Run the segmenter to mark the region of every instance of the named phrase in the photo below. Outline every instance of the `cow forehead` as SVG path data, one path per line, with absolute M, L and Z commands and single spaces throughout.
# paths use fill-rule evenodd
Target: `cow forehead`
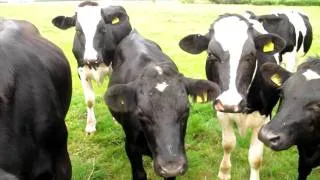
M 99 6 L 85 6 L 83 7 L 78 7 L 76 13 L 77 11 L 77 20 L 79 24 L 80 24 L 83 29 L 86 29 L 87 26 L 89 28 L 96 27 L 101 19 L 102 19 L 101 14 L 101 7 Z
M 214 24 L 214 36 L 216 41 L 219 42 L 222 47 L 224 51 L 230 51 L 228 52 L 237 51 L 241 51 L 243 45 L 248 38 L 248 34 L 247 32 L 248 28 L 248 24 L 246 22 L 235 16 L 229 16 L 231 17 L 226 17 L 221 19 Z

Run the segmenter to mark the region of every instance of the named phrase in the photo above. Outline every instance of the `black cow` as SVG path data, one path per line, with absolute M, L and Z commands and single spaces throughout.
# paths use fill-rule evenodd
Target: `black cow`
M 62 51 L 56 46 L 42 37 L 36 27 L 27 21 L 2 19 L 0 21 L 0 131 L 0 178 L 28 180 L 53 179 L 66 180 L 71 179 L 71 165 L 67 149 L 67 128 L 64 120 L 70 104 L 72 88 L 70 67 L 66 58 Z
M 224 156 L 220 166 L 218 177 L 221 179 L 231 179 L 231 166 L 230 155 L 236 144 L 236 138 L 233 129 L 233 122 L 237 124 L 240 134 L 244 134 L 248 128 L 252 128 L 253 132 L 248 157 L 251 168 L 250 179 L 259 179 L 259 171 L 262 162 L 263 144 L 259 141 L 257 136 L 260 128 L 265 122 L 269 120 L 269 116 L 278 99 L 276 91 L 269 87 L 262 80 L 261 73 L 258 67 L 267 62 L 277 63 L 273 55 L 282 50 L 285 45 L 285 40 L 274 34 L 261 34 L 254 28 L 250 22 L 242 16 L 235 14 L 226 14 L 220 16 L 211 26 L 208 33 L 205 35 L 195 34 L 189 35 L 182 39 L 179 44 L 183 50 L 192 54 L 198 54 L 207 49 L 208 54 L 205 67 L 208 80 L 215 82 L 220 86 L 222 92 L 215 101 L 214 106 L 217 111 L 217 116 L 222 128 L 222 133 Z
M 286 69 L 292 72 L 296 70 L 296 56 L 297 52 L 303 52 L 303 54 L 306 54 L 310 48 L 312 41 L 313 35 L 312 31 L 312 27 L 307 16 L 307 15 L 301 13 L 293 10 L 289 10 L 285 11 L 276 11 L 271 14 L 266 15 L 262 15 L 256 16 L 252 11 L 247 11 L 247 15 L 245 15 L 249 20 L 251 22 L 254 24 L 253 20 L 259 21 L 267 32 L 276 34 L 283 38 L 286 42 L 286 46 L 277 56 L 278 61 L 283 64 Z
M 142 162 L 142 155 L 148 155 L 154 158 L 154 167 L 157 174 L 163 177 L 167 178 L 182 174 L 187 170 L 187 159 L 185 155 L 184 143 L 184 139 L 189 111 L 188 95 L 196 96 L 201 95 L 204 101 L 213 99 L 219 94 L 219 90 L 216 84 L 205 80 L 196 80 L 187 78 L 180 74 L 174 62 L 166 55 L 161 50 L 157 44 L 140 36 L 138 32 L 132 29 L 129 22 L 129 18 L 124 8 L 120 6 L 110 6 L 100 10 L 103 19 L 99 23 L 99 29 L 94 36 L 99 37 L 104 40 L 102 43 L 107 50 L 102 52 L 107 52 L 106 57 L 112 60 L 112 66 L 113 72 L 110 78 L 108 92 L 105 96 L 105 100 L 112 114 L 122 126 L 126 135 L 125 148 L 132 167 L 132 175 L 133 179 L 146 179 L 146 174 Z M 68 21 L 62 21 L 62 25 L 67 26 Z
M 103 16 L 108 16 L 107 12 L 101 12 L 101 7 L 95 2 L 89 1 L 85 1 L 80 3 L 74 16 L 70 17 L 60 16 L 55 17 L 52 22 L 55 26 L 61 29 L 67 29 L 71 27 L 75 27 L 75 33 L 72 50 L 78 64 L 78 73 L 84 93 L 86 105 L 87 105 L 87 124 L 85 130 L 86 133 L 92 133 L 96 131 L 96 120 L 94 111 L 95 97 L 91 81 L 93 80 L 100 84 L 102 84 L 105 77 L 111 73 L 110 65 L 112 56 L 110 52 L 113 47 L 106 43 L 105 42 L 110 40 L 115 43 L 118 43 L 121 36 L 112 26 L 108 27 L 104 26 L 104 22 L 105 20 Z M 112 37 L 103 37 L 102 35 L 105 31 L 115 35 Z M 111 19 L 111 21 L 106 23 L 117 23 L 120 19 Z M 123 17 L 118 17 L 122 20 Z
M 313 168 L 320 165 L 320 58 L 309 58 L 308 61 L 300 65 L 296 73 L 292 74 L 280 67 L 273 64 L 266 64 L 262 66 L 263 75 L 267 82 L 271 84 L 275 88 L 280 90 L 281 99 L 278 111 L 274 118 L 267 125 L 263 126 L 259 133 L 259 139 L 272 149 L 277 151 L 289 149 L 292 146 L 297 145 L 299 154 L 299 168 L 298 166 L 299 175 L 298 179 L 301 180 L 306 179 Z

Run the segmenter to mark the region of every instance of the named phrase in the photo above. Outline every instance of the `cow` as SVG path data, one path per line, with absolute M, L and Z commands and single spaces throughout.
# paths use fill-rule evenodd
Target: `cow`
M 245 16 L 248 20 L 254 24 L 254 21 L 258 21 L 258 23 L 261 23 L 263 27 L 267 32 L 276 34 L 283 38 L 286 42 L 286 47 L 278 54 L 276 54 L 276 58 L 283 67 L 292 72 L 296 71 L 296 59 L 297 53 L 305 55 L 311 47 L 313 35 L 312 31 L 312 27 L 309 20 L 308 16 L 300 12 L 293 10 L 278 10 L 270 14 L 257 16 L 252 11 L 246 11 Z
M 185 154 L 184 141 L 190 105 L 188 99 L 188 95 L 192 96 L 196 99 L 200 99 L 205 102 L 214 99 L 219 93 L 219 88 L 215 83 L 205 80 L 198 80 L 185 77 L 179 72 L 177 67 L 173 61 L 167 56 L 155 42 L 144 38 L 135 30 L 131 26 L 128 15 L 122 6 L 109 6 L 90 12 L 101 14 L 101 19 L 98 24 L 98 28 L 92 36 L 100 38 L 102 46 L 107 49 L 102 51 L 107 59 L 111 61 L 113 71 L 110 77 L 108 89 L 104 97 L 106 103 L 112 115 L 121 125 L 125 134 L 125 146 L 126 152 L 131 164 L 132 174 L 132 179 L 146 179 L 146 173 L 143 167 L 142 158 L 143 155 L 150 155 L 154 160 L 154 167 L 155 171 L 159 176 L 173 180 L 175 176 L 185 173 L 187 169 L 187 159 Z M 55 23 L 62 27 L 67 27 L 73 25 L 73 21 L 68 21 L 69 17 L 63 17 L 60 23 L 56 18 Z
M 102 22 L 103 18 L 100 11 L 101 7 L 98 3 L 90 1 L 83 1 L 78 6 L 75 15 L 71 17 L 62 16 L 58 16 L 52 19 L 53 26 L 64 30 L 75 26 L 75 32 L 72 51 L 77 61 L 78 69 L 78 73 L 84 93 L 86 106 L 87 106 L 87 122 L 85 132 L 89 134 L 96 132 L 96 119 L 94 111 L 95 97 L 94 91 L 92 85 L 92 81 L 96 81 L 98 84 L 102 84 L 106 76 L 110 75 L 112 70 L 110 66 L 112 54 L 108 51 L 114 47 L 108 47 L 104 42 L 105 40 L 101 38 L 102 31 L 111 31 L 116 35 L 110 40 L 116 43 L 119 41 L 118 34 L 113 28 L 108 29 L 104 29 Z M 113 23 L 120 20 L 116 19 Z
M 281 99 L 277 113 L 270 122 L 262 127 L 259 133 L 259 139 L 270 148 L 276 151 L 285 150 L 295 145 L 297 146 L 299 156 L 298 171 L 299 173 L 298 180 L 305 180 L 313 168 L 320 165 L 320 92 L 320 57 L 310 57 L 307 61 L 299 65 L 296 73 L 291 73 L 280 67 L 274 64 L 266 64 L 262 66 L 261 71 L 266 82 L 276 89 L 278 88 Z
M 0 177 L 7 179 L 52 179 L 71 180 L 71 164 L 67 148 L 67 138 L 68 134 L 65 119 L 70 104 L 72 89 L 71 70 L 68 62 L 64 54 L 61 49 L 41 36 L 37 28 L 28 21 L 8 19 L 0 19 L 0 130 Z
M 218 84 L 222 93 L 218 96 L 213 105 L 217 113 L 217 117 L 220 123 L 222 130 L 222 144 L 224 152 L 218 175 L 220 179 L 231 179 L 231 163 L 230 159 L 231 153 L 236 144 L 236 139 L 233 128 L 235 122 L 241 135 L 245 134 L 247 128 L 252 128 L 252 135 L 248 158 L 251 169 L 250 180 L 259 179 L 259 170 L 262 163 L 263 147 L 263 143 L 259 141 L 257 136 L 260 128 L 265 122 L 269 121 L 272 109 L 279 98 L 276 91 L 263 82 L 259 68 L 263 64 L 267 62 L 277 63 L 273 55 L 281 51 L 285 46 L 285 41 L 277 35 L 271 33 L 261 34 L 247 19 L 240 15 L 236 14 L 224 14 L 219 16 L 209 28 L 209 32 L 204 35 L 198 34 L 191 34 L 186 36 L 180 40 L 179 45 L 182 50 L 192 54 L 198 54 L 206 50 L 208 55 L 207 56 L 205 68 L 207 79 Z

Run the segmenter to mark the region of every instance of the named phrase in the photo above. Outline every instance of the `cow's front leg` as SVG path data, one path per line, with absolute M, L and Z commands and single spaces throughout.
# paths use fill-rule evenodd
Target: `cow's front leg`
M 258 128 L 253 128 L 250 147 L 249 149 L 248 158 L 251 169 L 250 172 L 250 180 L 258 180 L 260 179 L 259 172 L 262 162 L 263 156 L 263 147 L 264 147 L 263 143 L 259 140 L 258 139 L 258 134 L 260 127 Z
M 167 178 L 164 178 L 164 180 L 175 180 L 177 178 L 175 177 L 171 177 Z
M 85 130 L 86 133 L 92 133 L 96 131 L 96 120 L 94 112 L 94 109 L 95 97 L 91 81 L 86 75 L 85 69 L 81 68 L 79 68 L 78 71 L 80 77 L 81 83 L 84 93 L 85 98 L 85 102 L 87 106 L 87 122 Z
M 128 142 L 127 141 L 125 147 L 127 155 L 131 164 L 132 174 L 132 179 L 135 180 L 146 180 L 147 178 L 146 173 L 143 166 L 142 154 L 139 152 L 138 151 L 136 145 L 132 144 L 131 144 Z
M 313 168 L 309 166 L 308 163 L 305 162 L 306 158 L 304 149 L 299 146 L 298 147 L 299 156 L 298 169 L 298 180 L 306 180 L 308 175 L 311 173 L 312 169 Z
M 219 179 L 224 180 L 232 179 L 231 178 L 231 162 L 230 157 L 231 159 L 231 153 L 234 148 L 236 144 L 236 138 L 234 133 L 232 120 L 228 117 L 226 113 L 217 112 L 217 116 L 221 126 L 222 130 L 222 144 L 224 152 L 223 158 L 220 164 L 220 167 L 218 175 Z

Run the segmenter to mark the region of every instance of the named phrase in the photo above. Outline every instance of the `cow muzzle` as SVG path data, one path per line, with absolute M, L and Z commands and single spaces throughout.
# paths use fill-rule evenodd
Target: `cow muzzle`
M 246 104 L 245 100 L 243 100 L 237 105 L 225 105 L 218 99 L 214 102 L 214 106 L 216 110 L 220 112 L 233 113 L 238 113 L 243 112 L 246 108 L 245 109 L 246 105 Z
M 258 139 L 264 143 L 267 146 L 276 151 L 284 150 L 289 148 L 291 146 L 288 146 L 285 142 L 284 144 L 286 137 L 285 139 L 285 135 L 282 133 L 275 133 L 271 130 L 265 124 L 260 130 L 258 134 Z
M 165 161 L 159 158 L 155 161 L 155 170 L 158 175 L 165 178 L 179 176 L 177 175 L 182 175 L 186 172 L 187 168 L 187 162 L 185 157 L 182 157 L 177 160 L 167 161 Z

